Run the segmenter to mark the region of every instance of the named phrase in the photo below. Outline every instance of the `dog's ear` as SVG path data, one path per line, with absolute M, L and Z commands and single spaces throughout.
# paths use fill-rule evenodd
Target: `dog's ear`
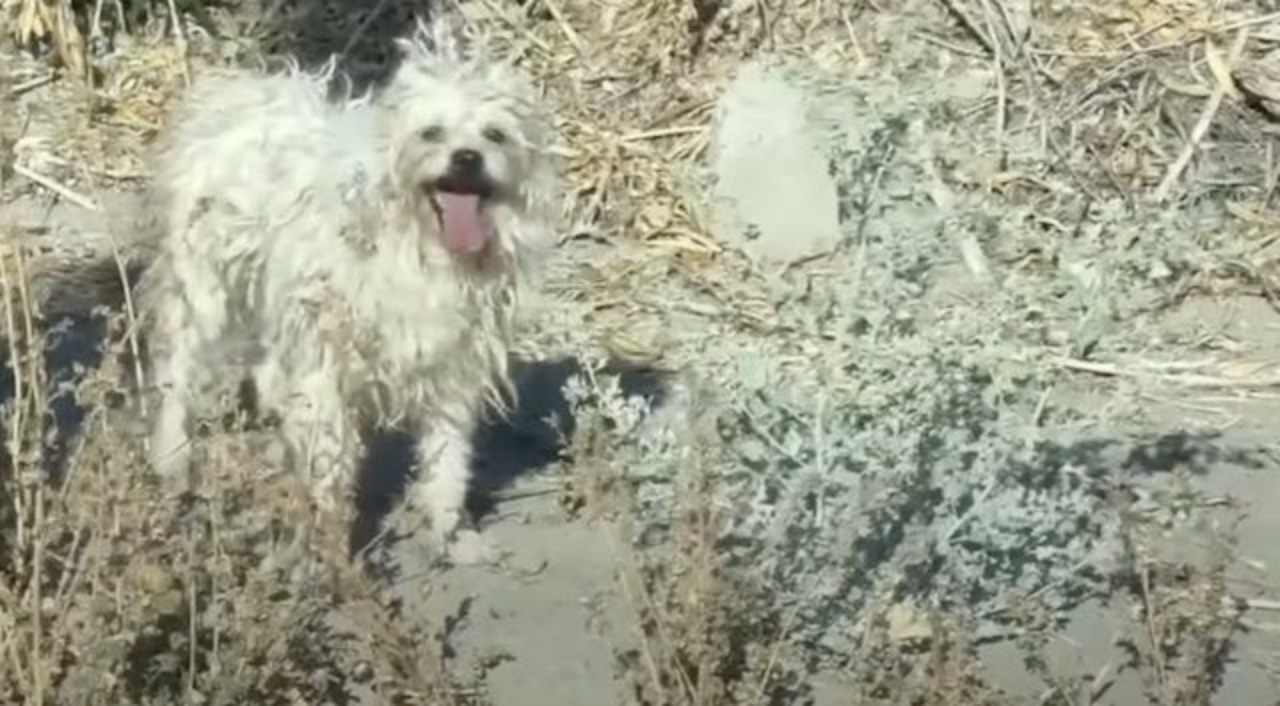
M 468 38 L 462 21 L 451 14 L 443 13 L 433 15 L 429 20 L 417 19 L 415 28 L 410 36 L 395 39 L 395 44 L 404 60 L 416 63 L 424 67 L 443 62 L 456 63 L 463 60 Z

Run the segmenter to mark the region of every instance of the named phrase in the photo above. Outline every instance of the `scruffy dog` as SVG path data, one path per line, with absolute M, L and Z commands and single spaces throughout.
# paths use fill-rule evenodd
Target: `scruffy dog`
M 291 461 L 310 471 L 319 504 L 329 508 L 352 483 L 364 429 L 398 426 L 417 433 L 418 478 L 407 492 L 408 508 L 427 512 L 434 537 L 445 546 L 458 539 L 469 475 L 472 431 L 487 404 L 502 405 L 508 384 L 507 355 L 517 301 L 553 235 L 558 208 L 557 173 L 548 150 L 552 130 L 532 89 L 510 66 L 491 60 L 473 42 L 467 47 L 453 27 L 436 21 L 399 42 L 404 62 L 378 95 L 327 101 L 329 74 L 220 72 L 194 86 L 160 155 L 155 194 L 164 221 L 158 257 L 140 286 L 139 303 L 149 323 L 153 378 L 161 394 L 148 451 L 158 472 L 170 475 L 188 468 L 190 423 L 203 392 L 237 378 L 252 381 L 261 407 L 278 414 Z

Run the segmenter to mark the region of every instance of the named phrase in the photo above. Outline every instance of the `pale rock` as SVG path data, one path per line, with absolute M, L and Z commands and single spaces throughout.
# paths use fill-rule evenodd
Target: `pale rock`
M 711 214 L 716 237 L 756 258 L 784 262 L 805 258 L 831 250 L 839 241 L 838 195 L 822 145 L 821 132 L 808 117 L 806 92 L 777 70 L 758 61 L 744 65 L 718 102 L 711 168 L 715 178 Z

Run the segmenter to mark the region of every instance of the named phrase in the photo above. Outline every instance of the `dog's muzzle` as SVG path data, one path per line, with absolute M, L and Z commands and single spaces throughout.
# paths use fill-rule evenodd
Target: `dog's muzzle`
M 475 255 L 485 250 L 497 231 L 486 206 L 496 189 L 485 167 L 483 155 L 476 150 L 460 149 L 452 153 L 448 170 L 440 177 L 423 186 L 427 191 L 440 222 L 441 239 L 446 248 L 455 255 Z

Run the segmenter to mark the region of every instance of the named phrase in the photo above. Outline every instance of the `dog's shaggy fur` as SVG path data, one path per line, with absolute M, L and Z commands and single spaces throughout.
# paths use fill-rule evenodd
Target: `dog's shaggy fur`
M 336 491 L 350 488 L 366 428 L 400 426 L 417 434 L 418 477 L 407 493 L 408 507 L 426 511 L 436 538 L 447 542 L 459 528 L 469 476 L 471 434 L 485 406 L 503 400 L 514 308 L 553 232 L 558 209 L 556 169 L 548 150 L 552 130 L 530 86 L 511 68 L 461 44 L 452 28 L 437 23 L 400 42 L 405 58 L 388 86 L 375 96 L 326 101 L 329 74 L 221 72 L 194 85 L 160 156 L 155 195 L 164 222 L 159 255 L 140 288 L 139 302 L 151 326 L 153 376 L 162 396 L 150 440 L 151 461 L 163 475 L 187 468 L 190 426 L 197 401 L 243 376 L 253 382 L 261 408 L 278 413 L 290 457 L 311 472 L 318 501 L 332 508 Z

